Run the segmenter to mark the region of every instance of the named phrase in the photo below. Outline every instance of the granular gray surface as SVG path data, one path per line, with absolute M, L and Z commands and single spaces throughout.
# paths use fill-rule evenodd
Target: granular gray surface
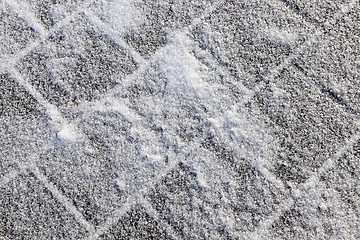
M 0 239 L 360 239 L 360 114 L 360 1 L 322 0 L 160 0 L 0 0 Z

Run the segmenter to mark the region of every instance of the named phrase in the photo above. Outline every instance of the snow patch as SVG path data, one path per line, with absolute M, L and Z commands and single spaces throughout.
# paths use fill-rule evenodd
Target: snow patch
M 110 2 L 109 0 L 106 10 L 106 20 L 108 24 L 110 24 L 113 29 L 119 31 L 119 32 L 123 32 L 128 29 L 132 29 L 134 28 L 141 23 L 142 15 L 141 13 L 135 6 L 136 1 L 122 0 L 124 1 L 112 0 Z
M 349 90 L 349 88 L 344 84 L 346 83 L 338 82 L 331 82 L 330 89 L 330 91 L 337 95 L 338 96 L 344 96 Z
M 65 124 L 64 126 L 63 124 L 61 131 L 60 130 L 57 134 L 57 139 L 58 139 L 65 143 L 70 143 L 75 141 L 79 139 L 79 135 L 74 126 L 73 126 L 69 124 Z
M 199 73 L 203 72 L 204 67 L 189 50 L 192 43 L 188 37 L 184 34 L 180 34 L 173 38 L 171 43 L 165 48 L 163 53 L 158 56 L 161 63 L 160 67 L 160 71 L 166 75 L 168 81 L 167 84 L 167 91 L 169 95 L 189 99 L 200 98 L 205 99 L 209 99 L 209 91 L 211 91 L 210 85 L 203 81 Z
M 288 30 L 284 30 L 273 28 L 268 28 L 258 32 L 257 35 L 257 39 L 255 40 L 265 42 L 269 45 L 278 46 L 285 46 L 289 45 L 291 46 L 295 43 L 298 38 L 298 36 L 296 33 L 287 31 Z

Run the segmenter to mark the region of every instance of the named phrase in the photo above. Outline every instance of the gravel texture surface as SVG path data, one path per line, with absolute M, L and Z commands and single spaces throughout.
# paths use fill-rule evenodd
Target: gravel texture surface
M 192 0 L 0 0 L 0 239 L 360 239 L 360 0 L 354 0 Z

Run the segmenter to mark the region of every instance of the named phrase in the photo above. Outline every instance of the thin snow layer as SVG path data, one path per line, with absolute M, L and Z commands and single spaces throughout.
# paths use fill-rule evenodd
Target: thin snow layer
M 12 59 L 0 74 L 0 183 L 0 217 L 0 238 L 30 238 L 81 239 L 85 238 L 118 239 L 247 239 L 329 238 L 359 238 L 359 175 L 357 171 L 359 149 L 353 146 L 358 140 L 358 135 L 342 143 L 360 128 L 341 100 L 350 90 L 350 83 L 330 82 L 323 91 L 320 84 L 307 79 L 306 68 L 319 67 L 316 73 L 326 72 L 330 68 L 303 64 L 293 64 L 300 56 L 293 55 L 310 34 L 317 29 L 279 1 L 262 2 L 258 0 L 239 1 L 181 0 L 147 1 L 113 0 L 83 1 L 64 0 L 57 2 L 28 0 L 23 6 L 20 1 L 0 0 L 0 30 L 5 29 L 0 49 L 1 54 Z M 324 62 L 332 59 L 321 51 Z M 268 82 L 262 80 L 270 75 Z M 312 57 L 305 63 L 312 63 Z
M 64 124 L 61 129 L 57 134 L 57 138 L 61 141 L 65 143 L 68 143 L 76 141 L 79 137 L 79 135 L 76 130 L 75 127 L 69 124 Z
M 271 137 L 266 133 L 266 129 L 257 119 L 250 116 L 245 111 L 238 107 L 238 103 L 229 101 L 228 96 L 218 94 L 217 85 L 213 86 L 207 80 L 211 79 L 213 76 L 207 74 L 210 70 L 196 58 L 192 52 L 193 42 L 184 34 L 178 34 L 156 57 L 159 64 L 160 74 L 165 75 L 167 80 L 164 100 L 172 105 L 166 105 L 169 114 L 176 116 L 179 107 L 184 104 L 189 106 L 201 104 L 203 108 L 206 108 L 207 113 L 202 116 L 209 125 L 208 131 L 213 131 L 222 136 L 224 136 L 224 140 L 233 143 L 243 157 L 252 159 L 258 157 L 264 161 L 271 159 Z M 245 99 L 247 92 L 244 92 Z M 183 121 L 180 118 L 176 121 Z
M 136 8 L 134 5 L 134 1 L 122 0 L 124 1 L 111 0 L 113 1 L 109 1 L 107 9 L 108 11 L 107 16 L 107 20 L 113 28 L 114 29 L 120 32 L 133 28 L 140 24 L 141 20 L 141 13 Z
M 212 229 L 212 220 L 226 227 L 227 231 L 239 234 L 248 230 L 239 226 L 241 221 L 251 221 L 245 217 L 237 217 L 231 205 L 239 205 L 235 188 L 240 187 L 234 179 L 238 173 L 235 166 L 241 166 L 244 171 L 248 168 L 261 172 L 265 166 L 271 169 L 272 150 L 274 142 L 263 123 L 249 113 L 228 94 L 218 92 L 219 85 L 212 83 L 218 78 L 212 69 L 199 61 L 193 53 L 194 43 L 184 34 L 178 34 L 150 60 L 154 62 L 154 67 L 149 67 L 145 74 L 138 77 L 132 82 L 125 82 L 113 92 L 97 102 L 85 104 L 80 107 L 82 116 L 77 124 L 91 140 L 95 136 L 109 148 L 112 160 L 120 169 L 124 169 L 117 179 L 117 188 L 127 195 L 142 188 L 141 192 L 153 202 L 158 194 L 167 194 L 167 190 L 157 190 L 158 182 L 172 171 L 183 171 L 177 167 L 179 163 L 185 164 L 196 172 L 195 182 L 202 190 L 196 194 L 199 202 L 196 208 L 201 208 L 204 201 L 209 203 L 205 214 L 198 209 L 193 212 L 184 211 L 183 216 L 179 215 L 181 205 L 164 204 L 172 213 L 165 217 L 170 219 L 183 217 L 187 226 L 184 234 L 188 237 L 200 236 L 205 228 Z M 136 87 L 145 94 L 138 96 L 126 97 Z M 217 230 L 205 233 L 210 239 L 219 237 Z M 244 98 L 251 93 L 238 85 L 242 92 Z M 258 177 L 255 188 L 260 188 L 263 178 Z M 188 191 L 187 186 L 173 186 L 181 191 Z M 223 206 L 219 209 L 213 209 L 215 205 Z M 148 75 L 157 77 L 152 80 Z M 227 159 L 227 153 L 233 160 Z M 225 156 L 218 158 L 219 153 Z M 149 92 L 159 92 L 153 95 Z M 228 164 L 235 165 L 229 168 Z M 155 80 L 155 85 L 150 84 Z M 150 91 L 151 86 L 155 89 Z
M 160 73 L 165 74 L 167 81 L 166 90 L 167 96 L 170 100 L 183 101 L 187 100 L 192 101 L 196 99 L 203 99 L 209 101 L 214 94 L 214 92 L 210 85 L 203 81 L 202 77 L 202 71 L 204 68 L 194 55 L 189 52 L 188 45 L 192 43 L 186 36 L 181 35 L 176 38 L 167 47 L 163 49 L 162 53 L 157 57 L 159 62 L 161 62 L 160 67 Z
M 293 33 L 293 32 L 282 29 L 281 30 L 276 28 L 269 28 L 265 29 L 259 29 L 256 33 L 258 38 L 257 41 L 262 41 L 266 42 L 271 46 L 293 46 L 298 38 L 297 33 Z
M 137 0 L 134 1 L 130 0 L 102 0 L 100 1 L 95 1 L 92 10 L 96 14 L 102 19 L 113 29 L 118 33 L 122 34 L 126 31 L 134 28 L 140 24 L 144 21 L 143 17 L 140 11 L 135 5 L 141 2 Z

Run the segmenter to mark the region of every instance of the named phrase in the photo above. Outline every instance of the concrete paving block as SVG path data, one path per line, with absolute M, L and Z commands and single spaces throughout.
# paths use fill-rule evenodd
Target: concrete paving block
M 172 238 L 155 219 L 152 218 L 143 208 L 139 207 L 135 207 L 127 213 L 105 233 L 98 239 L 107 239 L 111 240 L 120 239 L 139 239 L 137 240 L 146 239 L 172 239 Z
M 354 8 L 335 24 L 333 28 L 329 29 L 325 34 L 321 36 L 319 40 L 315 46 L 302 54 L 296 61 L 297 67 L 306 74 L 310 81 L 314 81 L 322 90 L 326 94 L 333 98 L 333 100 L 344 106 L 351 108 L 352 111 L 360 112 L 360 106 L 358 103 L 360 99 L 360 84 L 358 79 L 360 74 L 360 62 L 359 58 L 360 50 L 360 32 L 357 24 L 360 20 L 359 14 L 360 6 L 358 2 Z
M 44 28 L 48 30 L 52 28 L 56 23 L 60 22 L 68 15 L 75 10 L 76 6 L 84 2 L 84 0 L 46 0 L 42 1 L 32 0 L 21 0 L 30 5 L 30 10 L 36 17 L 40 23 Z
M 336 152 L 345 142 L 349 138 L 359 130 L 359 125 L 355 119 L 342 108 L 325 95 L 315 86 L 307 82 L 303 75 L 293 67 L 285 68 L 279 76 L 256 96 L 257 100 L 256 106 L 260 108 L 260 112 L 268 117 L 268 125 L 277 140 L 275 150 L 278 156 L 274 160 L 274 167 L 273 172 L 286 183 L 292 184 L 293 183 L 302 183 L 328 159 L 333 156 Z
M 46 239 L 50 238 L 65 239 L 75 239 L 84 237 L 87 231 L 76 220 L 70 212 L 68 212 L 62 204 L 52 196 L 51 192 L 31 173 L 26 172 L 21 174 L 16 178 L 10 181 L 6 186 L 2 186 L 0 190 L 1 194 L 0 201 L 0 235 L 9 239 L 20 239 L 24 238 L 31 239 Z
M 100 30 L 90 24 L 85 18 L 80 16 L 70 25 L 64 27 L 54 34 L 42 45 L 35 49 L 24 57 L 16 67 L 43 96 L 47 100 L 51 103 L 57 106 L 71 105 L 75 101 L 90 101 L 99 95 L 114 87 L 118 81 L 125 76 L 132 73 L 136 69 L 136 65 L 130 53 L 125 50 L 113 41 L 108 39 Z
M 198 43 L 201 48 L 207 51 L 217 60 L 220 65 L 225 66 L 228 70 L 236 79 L 247 87 L 251 88 L 257 83 L 267 77 L 269 73 L 301 45 L 314 30 L 314 27 L 304 21 L 304 19 L 292 12 L 284 6 L 273 5 L 272 3 L 253 0 L 244 2 L 234 1 L 226 1 L 217 9 L 208 16 L 203 23 L 199 24 L 193 31 L 193 37 Z
M 0 59 L 8 55 L 15 54 L 19 52 L 27 46 L 31 42 L 35 40 L 38 35 L 30 26 L 26 21 L 18 16 L 8 5 L 3 2 L 0 2 L 0 33 L 1 31 L 0 38 Z
M 176 32 L 179 29 L 188 25 L 194 18 L 199 17 L 210 4 L 208 0 L 192 1 L 191 2 L 180 0 L 182 1 L 163 1 L 159 2 L 149 1 L 138 1 L 134 9 L 134 11 L 140 12 L 141 18 L 139 25 L 125 32 L 124 37 L 125 41 L 146 58 L 150 56 L 158 49 L 166 44 L 169 34 Z

